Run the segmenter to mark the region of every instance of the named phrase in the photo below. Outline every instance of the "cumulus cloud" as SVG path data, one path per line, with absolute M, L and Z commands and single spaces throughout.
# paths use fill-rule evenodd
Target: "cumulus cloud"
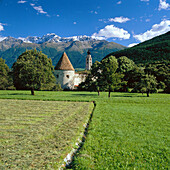
M 5 24 L 1 23 L 0 24 L 0 31 L 3 31 L 4 29 L 3 25 Z
M 74 25 L 78 24 L 76 23 L 78 22 L 73 22 Z
M 111 22 L 125 23 L 126 22 L 130 20 L 130 19 L 126 17 L 121 16 L 119 17 L 111 18 L 107 19 Z
M 139 43 L 131 43 L 133 44 L 129 44 L 128 47 L 132 47 L 138 44 Z
M 127 32 L 129 31 L 127 31 L 122 28 L 115 27 L 114 25 L 108 25 L 103 29 L 102 29 L 97 33 L 95 33 L 91 36 L 96 37 L 100 37 L 104 39 L 115 38 L 124 39 L 128 39 L 130 38 L 130 34 Z
M 0 31 L 3 31 L 4 29 L 3 25 L 7 25 L 6 24 L 0 23 Z M 5 39 L 7 38 L 5 37 L 0 36 L 0 42 L 4 40 Z
M 156 24 L 152 26 L 151 30 L 149 30 L 144 33 L 137 35 L 133 35 L 133 37 L 141 42 L 148 40 L 156 36 L 158 36 L 167 32 L 170 31 L 170 20 L 163 20 L 160 24 Z
M 43 6 L 35 6 L 35 4 L 31 3 L 29 4 L 39 13 L 43 14 L 47 14 L 48 16 L 47 12 L 44 11 L 42 7 Z
M 160 0 L 159 8 L 158 9 L 159 11 L 163 9 L 166 10 L 167 9 L 168 10 L 170 6 L 170 4 L 165 1 L 167 0 Z
M 27 2 L 28 1 L 21 0 L 16 3 L 22 4 Z
M 117 3 L 118 5 L 122 3 L 122 1 L 118 1 Z

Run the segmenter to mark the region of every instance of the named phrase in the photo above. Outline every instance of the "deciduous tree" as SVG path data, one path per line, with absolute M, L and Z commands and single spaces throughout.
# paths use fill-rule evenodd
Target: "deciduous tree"
M 39 52 L 36 50 L 29 50 L 20 55 L 17 60 L 13 65 L 13 72 L 14 84 L 17 89 L 27 89 L 31 90 L 31 94 L 34 95 L 34 90 L 46 89 L 44 88 L 50 85 L 51 87 L 54 82 L 55 82 L 55 78 L 52 72 L 53 70 L 52 61 L 46 55 L 41 52 Z
M 9 89 L 14 89 L 12 79 L 10 75 L 9 74 L 10 70 L 8 66 L 5 64 L 5 60 L 1 58 L 0 59 L 0 89 L 4 90 Z

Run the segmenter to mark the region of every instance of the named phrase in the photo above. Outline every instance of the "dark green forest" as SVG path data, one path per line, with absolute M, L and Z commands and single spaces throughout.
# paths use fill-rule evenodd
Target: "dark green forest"
M 105 57 L 103 58 L 106 58 L 112 55 L 112 56 L 116 56 L 114 57 L 118 58 L 122 56 L 125 56 L 132 60 L 137 64 L 144 64 L 163 63 L 169 63 L 170 57 L 170 31 L 165 34 L 159 36 L 152 39 L 139 44 L 133 47 L 123 50 L 111 53 Z

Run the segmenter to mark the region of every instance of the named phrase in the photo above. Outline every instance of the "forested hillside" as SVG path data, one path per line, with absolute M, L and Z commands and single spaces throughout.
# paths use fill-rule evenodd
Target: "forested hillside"
M 165 63 L 169 62 L 170 56 L 170 31 L 165 34 L 159 36 L 152 39 L 139 44 L 133 47 L 119 51 L 111 53 L 104 58 L 106 58 L 111 55 L 115 56 L 118 58 L 121 56 L 125 56 L 131 59 L 137 64 L 145 64 L 161 62 L 165 62 Z

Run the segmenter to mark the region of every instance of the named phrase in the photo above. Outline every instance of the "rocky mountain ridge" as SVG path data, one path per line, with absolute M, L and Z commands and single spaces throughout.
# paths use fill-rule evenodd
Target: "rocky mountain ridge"
M 0 57 L 1 57 L 6 60 L 6 63 L 10 68 L 16 60 L 25 50 L 36 49 L 43 52 L 45 54 L 50 58 L 51 58 L 54 66 L 56 65 L 64 51 L 66 52 L 74 68 L 85 68 L 85 60 L 87 53 L 88 49 L 90 49 L 93 60 L 94 63 L 97 59 L 97 61 L 101 61 L 102 58 L 108 54 L 112 52 L 125 49 L 126 47 L 116 43 L 103 40 L 96 39 L 92 37 L 86 36 L 78 36 L 63 38 L 60 37 L 55 34 L 47 34 L 47 35 L 40 37 L 42 38 L 36 37 L 28 37 L 23 39 L 21 38 L 6 37 L 3 41 L 0 42 Z
M 56 42 L 56 43 L 59 42 L 67 42 L 65 43 L 72 41 L 90 41 L 101 40 L 105 40 L 103 39 L 98 37 L 90 36 L 82 35 L 78 36 L 66 37 L 61 37 L 57 35 L 54 33 L 48 33 L 48 34 L 41 36 L 43 37 L 33 36 L 29 36 L 25 38 L 21 37 L 17 38 L 14 39 L 21 40 L 26 43 L 32 43 L 41 44 L 47 42 L 51 43 Z M 13 37 L 6 37 L 2 40 L 8 39 Z

